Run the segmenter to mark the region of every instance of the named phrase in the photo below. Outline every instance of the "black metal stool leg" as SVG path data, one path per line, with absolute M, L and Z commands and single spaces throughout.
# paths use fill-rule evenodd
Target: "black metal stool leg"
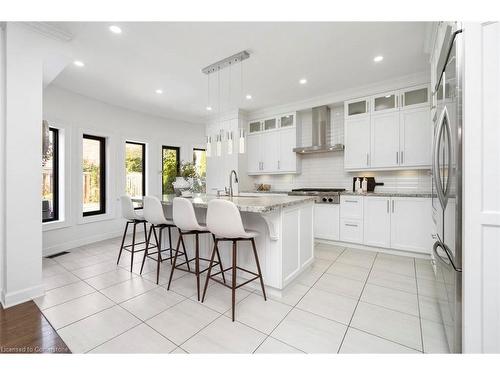
M 133 264 L 135 249 L 135 244 L 136 228 L 137 224 L 138 223 L 134 222 L 133 235 L 132 243 L 131 260 L 130 272 L 134 271 L 133 270 Z
M 236 276 L 237 258 L 236 260 L 237 252 L 237 248 L 236 241 L 233 240 L 232 257 L 232 289 L 232 320 L 234 323 L 235 317 L 235 307 L 236 287 Z
M 173 275 L 176 265 L 178 255 L 181 241 L 181 236 L 179 236 L 178 243 L 177 243 L 175 255 L 171 271 L 167 288 L 167 290 L 169 290 L 171 283 Z
M 197 286 L 197 300 L 200 301 L 200 281 L 199 262 L 199 235 L 197 232 L 195 235 L 195 271 Z
M 262 274 L 259 261 L 254 239 L 252 237 L 251 241 L 254 254 L 258 272 L 261 286 L 265 302 L 266 301 L 267 301 L 264 284 L 263 281 Z
M 161 264 L 161 253 L 162 237 L 162 233 L 163 227 L 160 227 L 157 242 L 157 274 L 156 283 L 159 284 L 160 262 Z
M 123 236 L 119 253 L 118 257 L 117 264 L 119 264 L 119 262 L 123 249 L 124 244 L 125 242 L 126 236 L 128 229 L 129 222 L 127 220 L 125 230 Z
M 217 241 L 215 238 L 214 243 L 214 249 L 213 249 L 210 261 L 207 275 L 206 279 L 203 293 L 201 302 L 203 303 L 204 301 L 208 285 L 210 278 L 216 252 L 217 246 Z
M 191 271 L 190 266 L 186 249 L 183 238 L 182 233 L 179 229 L 179 234 L 183 249 L 184 253 L 184 255 L 186 262 L 188 270 Z
M 146 246 L 144 255 L 141 267 L 140 273 L 142 276 L 143 269 L 145 262 L 146 259 L 148 255 L 149 245 L 151 237 L 153 226 L 152 224 L 149 231 L 149 233 L 146 238 Z
M 170 255 L 170 262 L 172 266 L 173 260 L 173 252 L 172 243 L 171 230 L 171 226 L 168 226 L 169 241 Z

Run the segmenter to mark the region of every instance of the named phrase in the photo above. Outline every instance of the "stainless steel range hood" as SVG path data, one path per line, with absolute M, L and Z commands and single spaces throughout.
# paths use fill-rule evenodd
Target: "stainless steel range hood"
M 330 124 L 330 109 L 328 106 L 312 107 L 312 127 L 311 131 L 312 139 L 311 145 L 293 148 L 293 151 L 300 154 L 340 151 L 344 149 L 344 145 L 340 144 L 331 145 Z

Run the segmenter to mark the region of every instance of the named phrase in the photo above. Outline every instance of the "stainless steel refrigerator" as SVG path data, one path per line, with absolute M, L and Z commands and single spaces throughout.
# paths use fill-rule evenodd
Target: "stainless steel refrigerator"
M 462 147 L 463 125 L 462 119 L 463 55 L 464 51 L 463 32 L 457 23 L 449 23 L 446 29 L 445 38 L 438 62 L 436 71 L 437 83 L 433 91 L 436 114 L 434 120 L 434 131 L 432 163 L 432 208 L 433 219 L 436 230 L 434 236 L 433 254 L 436 273 L 436 291 L 450 351 L 456 353 L 462 351 L 462 230 Z

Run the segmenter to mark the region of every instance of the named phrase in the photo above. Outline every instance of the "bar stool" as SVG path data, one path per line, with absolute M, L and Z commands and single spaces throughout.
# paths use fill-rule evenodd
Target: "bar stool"
M 207 215 L 207 227 L 214 236 L 214 249 L 211 256 L 207 277 L 204 288 L 202 302 L 204 301 L 209 281 L 211 279 L 226 286 L 232 290 L 232 320 L 235 321 L 235 293 L 238 288 L 259 278 L 265 302 L 267 299 L 254 238 L 258 235 L 258 232 L 244 229 L 240 212 L 234 203 L 230 201 L 219 199 L 209 201 Z M 232 242 L 232 266 L 212 275 L 212 270 L 215 253 L 218 252 L 218 243 L 224 241 L 228 241 Z M 257 268 L 257 273 L 248 270 L 237 266 L 237 241 L 250 241 L 252 246 L 253 251 Z M 228 285 L 213 277 L 228 270 L 232 270 L 232 276 L 231 285 Z M 236 286 L 237 270 L 243 271 L 255 276 L 254 277 Z
M 173 201 L 173 220 L 179 231 L 179 238 L 167 288 L 169 290 L 175 269 L 177 269 L 195 274 L 197 286 L 197 299 L 200 300 L 200 275 L 207 271 L 208 267 L 200 271 L 200 260 L 208 262 L 209 259 L 199 257 L 199 235 L 201 234 L 210 233 L 206 227 L 198 223 L 192 203 L 187 198 L 176 197 Z M 185 262 L 177 264 L 177 258 L 178 256 L 180 243 L 182 243 L 184 253 L 186 253 L 184 238 L 185 235 L 195 235 L 195 254 L 194 258 L 188 260 L 187 257 Z M 218 257 L 218 262 L 215 264 L 219 264 L 222 271 L 222 264 L 220 256 L 217 249 L 215 251 Z M 195 270 L 191 271 L 188 264 L 193 261 L 195 262 Z M 187 264 L 188 269 L 181 268 L 185 264 Z M 223 274 L 223 279 L 225 284 L 225 278 Z
M 123 249 L 131 253 L 131 264 L 130 273 L 133 269 L 133 264 L 134 254 L 137 252 L 144 251 L 144 248 L 140 249 L 136 249 L 137 245 L 145 244 L 147 242 L 146 235 L 147 232 L 146 227 L 146 221 L 143 216 L 137 213 L 133 206 L 132 201 L 130 197 L 125 195 L 120 197 L 122 214 L 123 218 L 127 220 L 122 240 L 118 257 L 117 264 L 119 264 L 120 259 Z M 144 226 L 144 231 L 145 241 L 136 243 L 136 226 L 142 223 Z M 128 245 L 124 245 L 129 225 L 129 224 L 133 224 L 133 228 L 132 243 Z
M 171 237 L 171 229 L 175 226 L 173 222 L 165 217 L 162 205 L 158 198 L 153 196 L 146 196 L 143 201 L 144 203 L 144 218 L 151 224 L 148 236 L 147 236 L 145 253 L 142 262 L 140 273 L 142 276 L 142 273 L 146 258 L 156 260 L 157 264 L 157 279 L 156 283 L 159 284 L 160 263 L 166 260 L 171 260 L 173 257 L 173 251 Z M 161 249 L 162 241 L 162 231 L 167 228 L 168 230 L 170 248 Z M 150 246 L 151 242 L 151 236 L 153 233 L 157 245 Z M 167 251 L 170 251 L 170 256 L 165 258 L 160 254 Z M 158 249 L 154 252 L 148 251 L 155 248 Z M 157 236 L 157 228 L 159 232 Z

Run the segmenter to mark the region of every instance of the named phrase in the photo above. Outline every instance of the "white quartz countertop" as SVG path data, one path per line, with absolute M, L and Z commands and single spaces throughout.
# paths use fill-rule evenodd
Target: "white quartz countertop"
M 199 208 L 208 208 L 208 202 L 213 199 L 221 199 L 233 201 L 241 212 L 246 212 L 263 213 L 272 211 L 281 208 L 305 203 L 314 201 L 314 197 L 294 196 L 278 196 L 274 195 L 254 196 L 235 196 L 231 198 L 227 196 L 218 197 L 214 195 L 196 194 L 192 198 L 188 198 L 192 201 L 194 207 Z M 173 195 L 164 195 L 161 202 L 165 205 L 171 205 L 175 196 Z

